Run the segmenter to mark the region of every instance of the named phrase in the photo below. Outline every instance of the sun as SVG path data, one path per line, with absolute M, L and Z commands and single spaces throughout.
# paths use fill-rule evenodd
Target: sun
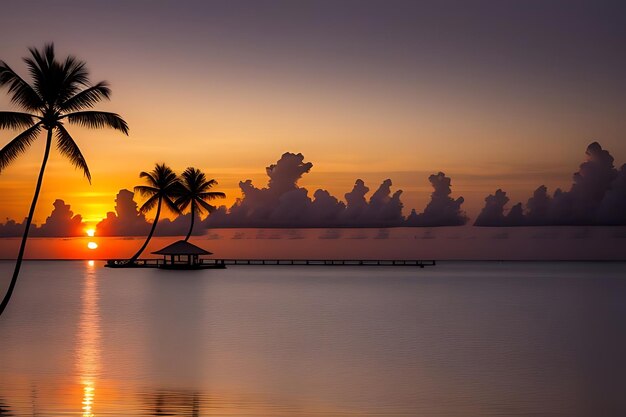
M 90 229 L 86 229 L 86 234 L 90 237 L 94 237 L 95 235 L 95 229 L 91 228 Z
M 98 248 L 98 244 L 95 242 L 89 241 L 91 242 L 88 242 L 87 246 L 88 248 L 93 250 L 94 249 Z

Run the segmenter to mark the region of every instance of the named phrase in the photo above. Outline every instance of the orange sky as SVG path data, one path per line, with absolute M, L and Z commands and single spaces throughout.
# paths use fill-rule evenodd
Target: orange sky
M 179 172 L 195 165 L 220 182 L 219 190 L 227 193 L 227 206 L 240 196 L 237 183 L 250 177 L 258 187 L 266 184 L 265 169 L 285 152 L 301 152 L 315 167 L 301 182 L 310 192 L 323 187 L 341 199 L 359 177 L 373 190 L 387 177 L 403 191 L 404 210 L 422 210 L 431 191 L 427 176 L 442 170 L 452 178 L 453 196 L 465 196 L 464 207 L 473 218 L 487 195 L 502 186 L 513 201 L 526 200 L 538 185 L 568 187 L 589 143 L 596 139 L 615 156 L 617 167 L 626 161 L 624 104 L 623 52 L 616 46 L 613 22 L 573 8 L 568 20 L 559 21 L 559 10 L 546 9 L 543 15 L 519 10 L 515 20 L 509 20 L 516 10 L 496 9 L 492 16 L 477 16 L 460 11 L 458 16 L 432 3 L 417 13 L 409 1 L 387 9 L 370 2 L 360 13 L 340 6 L 329 16 L 322 5 L 309 8 L 260 8 L 254 12 L 222 4 L 208 12 L 202 3 L 190 3 L 184 9 L 165 3 L 146 9 L 134 4 L 116 8 L 92 4 L 90 10 L 67 14 L 70 2 L 51 9 L 15 5 L 0 16 L 0 57 L 23 75 L 27 47 L 54 41 L 61 56 L 72 52 L 88 63 L 94 81 L 109 80 L 113 91 L 112 101 L 97 108 L 120 113 L 130 124 L 130 138 L 111 131 L 71 129 L 89 164 L 93 179 L 92 186 L 57 153 L 53 151 L 35 219 L 41 223 L 50 212 L 55 198 L 61 198 L 88 221 L 96 222 L 113 209 L 116 191 L 139 184 L 138 172 L 151 169 L 156 162 L 166 162 Z M 1 217 L 20 219 L 26 215 L 43 149 L 41 141 L 0 175 Z M 0 109 L 12 109 L 4 89 L 0 93 Z M 0 131 L 0 143 L 7 143 L 17 132 Z M 581 34 L 570 29 L 580 20 L 587 23 Z M 31 31 L 17 29 L 36 18 Z M 529 32 L 524 20 L 536 29 Z

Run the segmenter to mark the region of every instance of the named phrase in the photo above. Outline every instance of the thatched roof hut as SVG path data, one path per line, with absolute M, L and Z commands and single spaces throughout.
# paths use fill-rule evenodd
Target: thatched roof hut
M 211 255 L 212 253 L 188 242 L 183 240 L 179 240 L 159 250 L 151 253 L 159 255 L 163 255 L 165 264 L 178 264 L 197 265 L 199 262 L 199 256 L 204 255 Z M 167 257 L 169 256 L 169 263 Z

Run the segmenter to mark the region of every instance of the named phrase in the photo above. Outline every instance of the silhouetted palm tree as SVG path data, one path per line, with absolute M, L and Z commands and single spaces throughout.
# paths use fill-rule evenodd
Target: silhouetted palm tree
M 221 192 L 215 192 L 209 191 L 213 186 L 217 185 L 217 181 L 213 179 L 207 181 L 205 174 L 196 168 L 188 167 L 182 174 L 180 179 L 181 187 L 180 195 L 175 203 L 181 212 L 185 210 L 188 206 L 190 207 L 191 219 L 190 227 L 185 239 L 186 242 L 190 238 L 194 226 L 194 222 L 196 214 L 200 215 L 206 211 L 211 214 L 216 208 L 205 201 L 220 198 L 225 198 L 225 194 Z
M 104 99 L 109 99 L 111 92 L 106 81 L 91 85 L 85 63 L 72 56 L 68 56 L 65 60 L 58 60 L 55 55 L 53 44 L 48 44 L 41 50 L 29 48 L 30 56 L 24 59 L 32 79 L 32 85 L 25 81 L 4 62 L 0 60 L 0 87 L 7 86 L 12 103 L 22 108 L 23 112 L 0 112 L 0 129 L 26 129 L 0 150 L 0 172 L 27 150 L 43 130 L 47 131 L 46 145 L 34 194 L 27 219 L 13 275 L 7 292 L 0 305 L 0 316 L 5 309 L 11 297 L 20 270 L 30 226 L 32 221 L 52 143 L 54 132 L 56 139 L 56 146 L 60 153 L 68 158 L 75 167 L 82 170 L 87 179 L 91 182 L 91 176 L 86 162 L 79 148 L 70 134 L 65 128 L 64 123 L 75 124 L 90 128 L 110 127 L 128 135 L 128 125 L 118 114 L 98 111 L 85 111 Z
M 156 164 L 155 168 L 150 172 L 140 172 L 140 178 L 145 178 L 149 185 L 145 186 L 141 185 L 134 188 L 134 191 L 145 197 L 149 197 L 147 201 L 140 207 L 140 212 L 145 213 L 151 210 L 156 206 L 157 208 L 156 214 L 150 231 L 145 242 L 139 250 L 128 262 L 133 264 L 147 246 L 154 232 L 160 216 L 163 201 L 167 207 L 176 214 L 181 213 L 173 200 L 179 195 L 181 186 L 177 177 L 173 170 L 164 164 Z

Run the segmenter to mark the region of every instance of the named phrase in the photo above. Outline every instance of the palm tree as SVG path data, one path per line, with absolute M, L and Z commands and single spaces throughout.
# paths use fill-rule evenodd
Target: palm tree
M 146 248 L 154 232 L 159 219 L 163 202 L 172 211 L 177 214 L 181 213 L 172 199 L 177 197 L 180 191 L 180 184 L 176 175 L 173 170 L 164 164 L 156 164 L 154 169 L 150 172 L 140 172 L 140 178 L 145 178 L 149 185 L 141 185 L 134 188 L 136 192 L 149 199 L 140 207 L 140 212 L 147 213 L 156 206 L 157 208 L 156 214 L 150 231 L 145 242 L 135 255 L 129 261 L 129 263 L 134 263 Z
M 91 176 L 86 162 L 78 146 L 64 125 L 65 122 L 89 128 L 97 128 L 110 127 L 128 135 L 128 125 L 118 114 L 98 111 L 87 110 L 104 99 L 109 99 L 111 92 L 107 83 L 103 81 L 94 85 L 90 83 L 85 63 L 72 56 L 59 61 L 56 57 L 53 44 L 48 44 L 41 50 L 29 48 L 30 56 L 23 59 L 33 80 L 31 85 L 9 67 L 4 61 L 0 61 L 0 87 L 7 86 L 11 98 L 11 102 L 21 108 L 22 112 L 0 111 L 0 129 L 25 129 L 0 150 L 0 173 L 30 147 L 42 131 L 47 131 L 45 149 L 33 198 L 30 208 L 10 285 L 0 305 L 0 315 L 3 313 L 12 295 L 19 273 L 25 249 L 30 226 L 32 222 L 54 134 L 58 151 L 70 160 L 72 164 L 83 172 L 87 179 L 91 184 Z
M 211 214 L 216 208 L 205 201 L 220 198 L 225 198 L 225 193 L 219 192 L 207 191 L 217 184 L 217 181 L 213 179 L 207 181 L 205 174 L 196 168 L 190 167 L 182 173 L 180 181 L 181 185 L 180 197 L 175 202 L 181 212 L 190 206 L 191 222 L 189 230 L 184 241 L 188 241 L 192 233 L 196 214 L 200 215 L 206 211 Z

